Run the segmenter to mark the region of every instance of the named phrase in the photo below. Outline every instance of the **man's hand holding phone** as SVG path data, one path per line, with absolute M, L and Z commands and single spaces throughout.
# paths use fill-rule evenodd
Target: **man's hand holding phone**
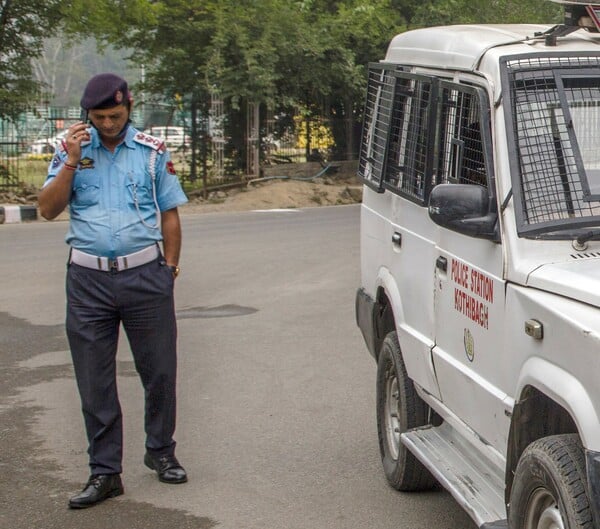
M 84 122 L 78 122 L 71 126 L 68 130 L 65 136 L 66 148 L 68 155 L 67 164 L 74 166 L 78 165 L 81 155 L 81 143 L 90 140 L 89 125 Z

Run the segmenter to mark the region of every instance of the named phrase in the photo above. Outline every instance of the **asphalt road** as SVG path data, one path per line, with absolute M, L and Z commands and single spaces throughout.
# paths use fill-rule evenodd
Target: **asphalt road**
M 63 242 L 66 222 L 0 225 L 2 293 L 0 315 L 0 529 L 128 529 L 145 528 L 301 529 L 356 528 L 471 529 L 475 526 L 445 491 L 401 495 L 387 486 L 380 467 L 374 412 L 375 362 L 369 357 L 354 319 L 354 296 L 359 280 L 359 205 L 296 210 L 183 216 L 184 249 L 176 292 L 179 329 L 179 397 L 177 455 L 190 474 L 187 485 L 162 485 L 142 463 L 144 448 L 142 391 L 125 340 L 119 352 L 119 388 L 125 420 L 124 495 L 85 511 L 69 511 L 65 503 L 87 480 L 87 456 L 82 421 L 64 330 L 64 272 L 67 249 Z

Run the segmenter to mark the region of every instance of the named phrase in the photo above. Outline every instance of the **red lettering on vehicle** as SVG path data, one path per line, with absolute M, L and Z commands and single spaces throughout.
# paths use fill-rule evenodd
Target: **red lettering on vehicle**
M 452 259 L 451 270 L 451 277 L 454 282 L 467 289 L 468 279 L 468 271 L 469 269 L 467 265 L 455 259 Z
M 478 324 L 483 328 L 488 329 L 489 323 L 489 307 L 485 302 L 490 303 L 494 303 L 494 282 L 492 278 L 461 261 L 453 258 L 451 262 L 451 280 L 455 283 L 454 298 L 454 309 Z
M 493 303 L 493 280 L 487 276 L 476 270 L 472 268 L 471 273 L 471 280 L 470 289 L 473 293 L 477 295 L 486 301 Z
M 487 305 L 455 287 L 454 294 L 454 308 L 458 311 L 485 329 L 488 329 L 489 325 L 489 309 Z

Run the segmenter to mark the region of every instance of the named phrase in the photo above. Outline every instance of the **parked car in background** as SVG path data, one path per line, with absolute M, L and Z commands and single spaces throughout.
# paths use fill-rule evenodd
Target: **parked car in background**
M 154 126 L 143 131 L 145 133 L 155 137 L 163 139 L 166 145 L 170 149 L 178 149 L 189 145 L 191 141 L 190 137 L 184 133 L 184 127 L 174 126 Z
M 29 147 L 29 153 L 34 154 L 50 154 L 54 153 L 56 145 L 63 139 L 66 133 L 66 130 L 64 130 L 59 133 L 53 136 L 45 138 L 40 138 L 34 141 Z

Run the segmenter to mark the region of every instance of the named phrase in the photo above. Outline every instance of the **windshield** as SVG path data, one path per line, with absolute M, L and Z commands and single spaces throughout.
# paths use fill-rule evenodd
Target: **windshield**
M 521 235 L 535 235 L 563 232 L 566 238 L 584 227 L 600 225 L 600 111 L 600 57 L 541 57 L 505 59 L 506 74 L 504 82 L 508 84 L 509 104 L 506 109 L 508 141 L 514 146 L 517 156 L 510 156 L 518 228 Z

